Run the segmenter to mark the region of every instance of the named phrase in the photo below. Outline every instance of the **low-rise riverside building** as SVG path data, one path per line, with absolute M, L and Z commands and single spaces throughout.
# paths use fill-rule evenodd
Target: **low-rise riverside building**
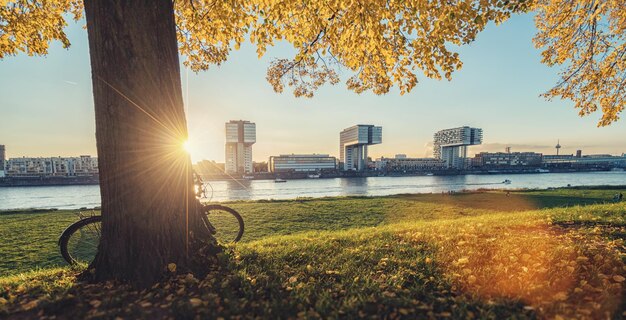
M 335 171 L 337 168 L 337 158 L 325 154 L 285 154 L 277 156 L 271 156 L 269 159 L 269 171 L 273 173 L 286 173 L 309 172 L 324 172 Z
M 98 162 L 97 158 L 87 155 L 83 155 L 79 157 L 32 157 L 12 158 L 7 161 L 5 171 L 7 177 L 33 177 L 56 176 L 64 177 L 91 176 L 98 174 Z
M 532 152 L 482 152 L 475 155 L 471 162 L 471 167 L 487 167 L 491 168 L 512 167 L 540 167 L 542 163 L 543 154 Z
M 376 170 L 380 171 L 391 172 L 429 172 L 442 170 L 446 168 L 446 163 L 444 160 L 435 158 L 406 158 L 404 157 L 388 158 L 381 157 L 375 161 Z
M 489 169 L 538 168 L 542 167 L 546 168 L 565 169 L 599 169 L 626 168 L 626 155 L 616 156 L 607 154 L 583 155 L 579 151 L 575 154 L 559 155 L 544 155 L 540 153 L 530 152 L 482 152 L 476 155 L 471 160 L 471 167 L 478 169 Z
M 572 155 L 544 155 L 543 160 L 543 166 L 550 168 L 568 168 L 591 169 L 601 169 L 622 168 L 626 168 L 626 155 L 622 154 L 621 156 L 614 156 L 606 154 L 600 154 L 596 155 L 587 155 L 583 156 L 579 155 L 578 156 Z

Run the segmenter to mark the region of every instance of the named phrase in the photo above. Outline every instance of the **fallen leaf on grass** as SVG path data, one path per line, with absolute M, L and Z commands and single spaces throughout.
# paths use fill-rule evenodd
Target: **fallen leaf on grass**
M 568 296 L 566 292 L 560 292 L 554 295 L 554 299 L 558 301 L 562 301 L 566 300 Z
M 23 310 L 27 311 L 32 309 L 38 306 L 39 300 L 32 300 L 22 305 Z
M 194 307 L 198 307 L 202 304 L 202 300 L 198 298 L 192 298 L 190 299 L 189 300 L 189 301 L 193 308 Z

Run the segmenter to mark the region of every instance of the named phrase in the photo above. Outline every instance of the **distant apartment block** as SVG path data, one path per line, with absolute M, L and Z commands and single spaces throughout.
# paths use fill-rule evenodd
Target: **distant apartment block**
M 225 172 L 231 174 L 244 174 L 253 172 L 252 151 L 252 146 L 256 141 L 256 124 L 248 121 L 239 120 L 238 121 L 233 120 L 225 124 L 226 137 L 225 150 Z
M 380 171 L 391 172 L 431 172 L 445 169 L 445 163 L 443 160 L 434 158 L 410 158 L 406 157 L 386 158 L 383 157 L 376 160 L 376 169 Z
M 286 155 L 272 156 L 269 159 L 269 171 L 273 173 L 285 173 L 308 172 L 317 172 L 334 171 L 337 167 L 337 162 L 336 158 L 325 154 L 284 154 Z
M 544 167 L 551 168 L 594 168 L 599 169 L 622 168 L 626 168 L 626 155 L 619 156 L 615 156 L 607 154 L 582 155 L 579 157 L 571 154 L 569 155 L 544 155 L 542 163 Z
M 5 166 L 6 158 L 5 147 L 4 145 L 0 145 L 0 178 L 4 177 L 5 175 Z
M 345 170 L 363 171 L 367 166 L 368 150 L 368 146 L 382 143 L 382 127 L 371 125 L 356 125 L 345 129 L 340 134 L 340 161 L 342 164 L 342 169 Z
M 541 153 L 529 152 L 498 152 L 494 153 L 486 152 L 482 152 L 476 155 L 471 160 L 472 167 L 488 167 L 492 168 L 501 167 L 541 167 L 543 155 Z
M 6 163 L 5 172 L 7 177 L 31 177 L 54 176 L 64 176 L 68 177 L 83 176 L 92 176 L 98 174 L 98 159 L 87 155 L 83 155 L 79 157 L 52 157 L 48 158 L 42 157 L 34 158 L 30 157 L 14 158 L 9 159 Z
M 445 161 L 448 168 L 462 169 L 466 166 L 467 152 L 467 147 L 473 145 L 478 145 L 482 143 L 482 129 L 478 128 L 471 128 L 467 126 L 462 127 L 447 129 L 439 131 L 434 134 L 434 150 L 433 150 L 435 158 L 440 159 Z

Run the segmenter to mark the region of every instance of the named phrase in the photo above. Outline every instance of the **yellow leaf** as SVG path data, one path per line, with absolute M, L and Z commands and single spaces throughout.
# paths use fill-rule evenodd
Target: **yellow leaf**
M 189 301 L 193 308 L 194 307 L 198 307 L 202 304 L 202 300 L 198 298 L 192 298 L 190 299 L 189 300 Z
M 560 292 L 556 294 L 555 294 L 553 298 L 556 300 L 561 301 L 562 301 L 566 300 L 568 296 L 566 292 Z
M 173 273 L 176 272 L 177 265 L 174 263 L 169 263 L 167 266 L 168 270 Z
M 613 275 L 613 280 L 617 282 L 621 282 L 620 283 L 626 280 L 626 278 L 623 278 L 625 277 L 619 275 L 615 275 L 614 277 Z

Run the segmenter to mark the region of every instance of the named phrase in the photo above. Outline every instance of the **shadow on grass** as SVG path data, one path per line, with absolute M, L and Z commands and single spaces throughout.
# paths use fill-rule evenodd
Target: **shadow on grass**
M 486 318 L 536 318 L 534 311 L 525 309 L 523 303 L 514 300 L 484 301 L 457 294 L 436 265 L 424 262 L 423 255 L 432 255 L 432 249 L 426 245 L 414 247 L 404 254 L 423 259 L 397 262 L 386 258 L 394 248 L 372 247 L 355 256 L 342 254 L 354 248 L 356 243 L 346 243 L 335 257 L 319 256 L 302 259 L 298 251 L 337 250 L 329 247 L 284 248 L 277 256 L 252 250 L 236 257 L 232 256 L 226 263 L 201 280 L 185 274 L 171 275 L 147 290 L 136 290 L 126 285 L 111 283 L 96 284 L 76 283 L 51 290 L 49 283 L 55 275 L 40 279 L 22 279 L 26 284 L 15 283 L 5 287 L 7 294 L 14 295 L 10 304 L 0 308 L 0 315 L 21 319 L 48 317 L 71 318 L 113 318 L 118 317 L 140 319 L 169 318 L 183 319 L 206 318 L 256 318 L 275 319 L 298 318 L 361 318 L 368 317 L 395 319 L 436 318 L 446 317 L 459 318 L 479 317 Z M 65 277 L 72 282 L 73 276 L 63 271 Z M 408 269 L 401 263 L 412 263 L 412 269 Z
M 26 209 L 6 210 L 0 210 L 0 215 L 5 215 L 24 214 L 33 214 L 40 213 L 55 212 L 59 210 L 55 208 L 50 208 L 48 209 Z
M 611 202 L 610 198 L 563 195 L 537 194 L 518 192 L 510 192 L 509 194 L 501 191 L 491 191 L 489 192 L 473 192 L 446 194 L 408 194 L 392 196 L 392 198 L 437 204 L 442 205 L 449 205 L 461 208 L 466 208 L 496 211 L 512 212 L 534 210 L 547 208 L 564 207 L 580 205 L 581 206 L 607 203 Z
M 583 206 L 589 205 L 611 203 L 610 199 L 597 197 L 582 197 L 570 196 L 548 195 L 523 195 L 530 201 L 534 202 L 538 209 L 545 208 L 576 206 L 576 205 Z

